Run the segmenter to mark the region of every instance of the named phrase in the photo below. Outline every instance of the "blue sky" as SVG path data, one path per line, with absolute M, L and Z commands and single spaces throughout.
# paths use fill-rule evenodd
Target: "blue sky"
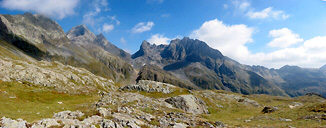
M 175 38 L 180 38 L 187 36 L 205 41 L 210 46 L 221 51 L 225 55 L 230 57 L 242 63 L 252 65 L 261 65 L 272 68 L 278 68 L 286 64 L 299 66 L 316 68 L 326 64 L 326 2 L 322 0 L 68 0 L 1 0 L 1 6 L 0 10 L 1 14 L 20 14 L 27 11 L 47 15 L 58 22 L 66 32 L 73 27 L 81 24 L 85 24 L 96 34 L 103 33 L 109 41 L 121 48 L 131 53 L 136 52 L 144 39 L 156 44 L 168 44 L 168 41 Z

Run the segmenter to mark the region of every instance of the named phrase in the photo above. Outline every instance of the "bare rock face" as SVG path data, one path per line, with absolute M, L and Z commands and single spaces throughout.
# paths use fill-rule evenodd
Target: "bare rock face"
M 204 102 L 200 99 L 192 95 L 179 95 L 181 96 L 172 97 L 165 100 L 168 103 L 172 105 L 177 108 L 181 109 L 189 113 L 196 114 L 207 114 L 208 112 L 207 108 Z
M 48 43 L 58 46 L 63 44 L 65 43 L 69 43 L 69 41 L 61 27 L 54 21 L 49 18 L 46 17 L 41 15 L 34 15 L 30 13 L 26 13 L 22 15 L 0 15 L 0 24 L 8 33 L 18 35 L 27 40 L 32 44 L 41 49 L 44 49 L 45 44 Z
M 137 84 L 133 85 L 128 85 L 121 88 L 123 90 L 133 90 L 149 92 L 161 92 L 165 94 L 172 93 L 175 89 L 176 87 L 173 85 L 165 83 L 158 82 L 154 81 L 144 80 L 139 80 Z

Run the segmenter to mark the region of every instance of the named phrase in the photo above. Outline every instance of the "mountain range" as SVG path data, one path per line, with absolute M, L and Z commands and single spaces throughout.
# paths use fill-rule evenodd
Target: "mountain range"
M 10 47 L 13 53 L 20 57 L 28 58 L 38 60 L 53 61 L 57 61 L 67 65 L 84 68 L 97 75 L 115 80 L 116 82 L 125 83 L 131 83 L 141 80 L 151 80 L 173 84 L 184 88 L 193 89 L 210 89 L 225 90 L 245 94 L 266 94 L 282 96 L 300 96 L 311 92 L 320 94 L 326 97 L 326 66 L 316 69 L 301 68 L 297 66 L 285 66 L 279 69 L 271 69 L 261 66 L 252 66 L 241 64 L 234 60 L 224 55 L 219 51 L 208 46 L 205 42 L 195 39 L 186 38 L 173 40 L 167 45 L 157 45 L 144 41 L 137 52 L 132 55 L 117 47 L 107 40 L 102 34 L 96 35 L 92 32 L 84 25 L 77 26 L 65 33 L 59 24 L 47 17 L 35 14 L 26 13 L 21 15 L 0 15 L 0 48 L 6 48 Z

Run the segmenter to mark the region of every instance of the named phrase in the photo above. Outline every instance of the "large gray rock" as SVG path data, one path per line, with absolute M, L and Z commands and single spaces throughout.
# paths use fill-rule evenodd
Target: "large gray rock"
M 100 127 L 101 125 L 101 128 L 123 128 L 121 125 L 115 122 L 114 122 L 111 120 L 104 119 L 101 123 Z
M 135 85 L 128 85 L 121 88 L 123 90 L 133 90 L 149 92 L 161 92 L 166 94 L 170 93 L 174 91 L 176 87 L 170 84 L 160 82 L 145 80 L 141 80 Z
M 111 116 L 113 116 L 115 122 L 117 122 L 123 126 L 126 127 L 136 128 L 140 128 L 141 125 L 145 125 L 146 124 L 142 121 L 134 118 L 127 114 L 117 113 L 115 113 Z
M 47 128 L 52 127 L 59 126 L 62 124 L 58 123 L 59 122 L 55 119 L 43 119 L 37 122 L 37 123 L 32 126 L 32 128 Z
M 208 113 L 207 107 L 204 102 L 200 99 L 192 95 L 179 95 L 181 96 L 172 97 L 165 100 L 168 103 L 172 105 L 177 108 L 181 109 L 189 113 L 196 114 L 203 114 Z
M 74 112 L 70 111 L 63 111 L 61 112 L 55 113 L 53 117 L 56 119 L 76 119 L 81 117 L 85 114 L 79 111 L 72 111 Z
M 26 127 L 27 123 L 25 120 L 20 119 L 14 120 L 9 118 L 3 117 L 0 119 L 0 127 L 3 128 L 28 128 Z

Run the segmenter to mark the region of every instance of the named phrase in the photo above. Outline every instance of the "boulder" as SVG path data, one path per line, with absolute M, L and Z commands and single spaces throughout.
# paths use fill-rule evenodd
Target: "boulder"
M 297 107 L 303 106 L 303 104 L 298 102 L 294 102 L 288 105 L 289 107 L 289 108 L 293 109 Z
M 87 118 L 83 120 L 83 123 L 87 125 L 98 124 L 103 120 L 103 118 L 99 116 L 95 115 L 96 116 L 92 116 Z
M 115 123 L 116 122 L 120 124 L 124 127 L 140 128 L 140 126 L 146 124 L 143 121 L 136 119 L 132 117 L 131 116 L 131 115 L 119 113 L 115 113 L 111 116 L 115 119 L 113 119 Z
M 110 115 L 111 115 L 111 110 L 106 108 L 100 107 L 101 108 L 97 108 L 97 110 L 100 114 L 101 116 L 106 117 Z
M 263 108 L 265 109 L 262 110 L 262 113 L 271 113 L 276 111 L 277 110 L 279 109 L 276 107 L 271 107 L 267 106 Z
M 124 127 L 119 124 L 115 122 L 114 122 L 111 120 L 104 119 L 101 123 L 100 127 L 101 125 L 101 128 L 122 128 Z
M 173 124 L 172 128 L 187 128 L 189 126 L 183 123 L 176 123 L 174 124 Z
M 226 126 L 223 122 L 219 121 L 216 121 L 214 124 L 215 126 L 219 128 L 222 127 L 226 127 Z
M 76 119 L 83 116 L 85 114 L 79 111 L 72 111 L 74 112 L 70 111 L 63 111 L 61 112 L 55 113 L 53 117 L 56 119 Z
M 208 113 L 207 107 L 204 102 L 200 99 L 192 95 L 179 95 L 181 96 L 172 97 L 165 100 L 168 103 L 172 105 L 177 108 L 181 109 L 189 113 L 196 114 L 204 114 Z
M 14 120 L 9 118 L 3 117 L 2 117 L 0 121 L 1 126 L 0 124 L 0 126 L 4 128 L 27 128 L 26 125 L 27 127 L 27 122 L 24 120 L 20 119 Z
M 57 121 L 56 119 L 43 119 L 37 122 L 37 123 L 32 126 L 32 128 L 36 128 L 45 127 L 46 128 L 51 127 L 60 126 L 60 125 Z

